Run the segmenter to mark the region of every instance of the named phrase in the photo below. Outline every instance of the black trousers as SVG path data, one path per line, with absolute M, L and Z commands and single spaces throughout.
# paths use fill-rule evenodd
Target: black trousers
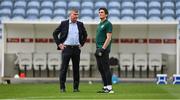
M 111 85 L 112 85 L 112 74 L 110 69 L 109 60 L 109 50 L 105 50 L 104 54 L 101 56 L 95 56 L 96 58 L 98 69 L 101 75 L 103 83 L 104 83 L 104 86 Z
M 65 89 L 66 87 L 65 88 L 66 76 L 67 72 L 70 59 L 72 60 L 73 76 L 73 87 L 74 89 L 78 89 L 79 87 L 79 82 L 80 78 L 79 74 L 79 70 L 80 54 L 81 50 L 80 49 L 78 46 L 66 46 L 62 52 L 62 62 L 60 72 L 60 78 L 59 76 L 60 84 L 60 89 Z

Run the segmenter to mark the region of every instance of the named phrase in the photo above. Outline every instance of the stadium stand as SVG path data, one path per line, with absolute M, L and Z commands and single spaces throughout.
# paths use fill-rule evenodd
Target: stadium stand
M 65 19 L 68 18 L 68 13 L 69 9 L 74 8 L 76 8 L 83 12 L 84 9 L 91 9 L 90 13 L 89 17 L 85 15 L 85 17 L 82 12 L 82 17 L 80 14 L 80 19 L 86 19 L 90 18 L 92 20 L 97 20 L 97 18 L 98 14 L 97 9 L 101 7 L 106 7 L 110 10 L 112 9 L 117 9 L 112 12 L 110 11 L 112 14 L 109 15 L 109 18 L 119 20 L 170 20 L 174 20 L 179 19 L 179 14 L 178 9 L 180 9 L 180 2 L 177 0 L 149 0 L 151 1 L 145 0 L 100 0 L 96 1 L 92 0 L 77 0 L 73 1 L 59 0 L 12 0 L 2 0 L 0 3 L 0 14 L 1 20 L 8 19 L 13 19 L 17 17 L 21 19 L 42 19 L 43 21 L 44 16 L 40 15 L 38 14 L 40 13 L 42 9 L 47 8 L 45 9 L 49 9 L 53 10 L 47 12 L 56 12 L 60 13 L 60 11 L 56 9 L 63 9 L 61 14 L 58 14 L 54 15 L 54 13 L 49 14 L 47 18 L 47 15 L 44 20 L 49 19 L 47 20 L 52 20 L 56 19 L 61 18 Z M 22 13 L 23 16 L 19 15 L 17 16 L 16 9 L 21 9 Z M 115 17 L 114 15 L 114 11 L 116 12 L 116 13 Z M 25 11 L 26 15 L 24 15 L 24 11 Z M 94 12 L 93 15 L 91 12 Z

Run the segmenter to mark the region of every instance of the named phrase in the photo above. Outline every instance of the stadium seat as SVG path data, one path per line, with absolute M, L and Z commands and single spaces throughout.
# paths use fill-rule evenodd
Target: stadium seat
M 82 16 L 81 15 L 80 20 L 85 21 L 92 21 L 93 19 L 93 17 L 89 16 Z
M 176 0 L 175 4 L 176 6 L 175 5 L 176 10 L 180 9 L 180 1 Z
M 54 9 L 60 8 L 65 9 L 67 9 L 67 2 L 62 0 L 57 0 L 59 1 L 55 1 L 54 5 Z
M 35 8 L 39 9 L 40 7 L 40 2 L 37 0 L 32 0 L 28 2 L 27 7 L 28 8 Z
M 120 20 L 119 16 L 110 16 L 109 15 L 108 20 L 112 21 L 116 21 Z
M 81 9 L 94 9 L 94 5 L 92 1 L 85 1 L 81 3 Z
M 102 7 L 107 7 L 107 5 L 106 1 L 103 1 L 99 0 L 101 1 L 96 1 L 94 5 L 94 8 L 97 9 L 101 8 Z
M 27 19 L 31 20 L 35 20 L 39 18 L 39 10 L 36 8 L 29 8 L 28 10 L 27 8 L 26 17 Z
M 22 8 L 26 9 L 26 4 L 28 3 L 24 0 L 16 0 L 14 4 L 14 8 Z
M 124 53 L 122 54 L 120 54 L 120 61 L 119 59 L 120 63 L 120 67 L 122 71 L 125 71 L 125 77 L 129 76 L 128 75 L 128 71 L 132 71 L 133 67 L 133 54 L 128 53 L 130 54 L 126 53 L 128 54 Z
M 150 0 L 149 3 L 149 9 L 155 9 L 153 8 L 157 9 L 161 9 L 161 5 L 160 1 L 156 0 L 158 1 L 154 0 Z
M 146 1 L 144 0 L 138 0 L 140 1 L 136 1 L 135 4 L 135 9 L 147 9 L 148 6 Z
M 129 0 L 125 0 L 123 1 L 122 2 L 122 9 L 134 9 L 134 5 L 133 1 Z
M 147 10 L 142 8 L 142 9 L 139 8 L 135 10 L 135 20 L 137 20 L 142 21 L 147 20 Z
M 40 20 L 51 20 L 53 14 L 52 10 L 48 8 L 43 8 L 45 9 L 41 9 L 40 12 Z
M 176 9 L 176 18 L 179 22 L 180 20 L 180 9 Z
M 57 15 L 59 16 L 54 16 L 52 20 L 58 21 L 66 19 L 64 16 L 61 16 Z
M 109 9 L 109 16 L 118 16 L 116 17 L 120 16 L 120 11 L 117 9 L 111 8 L 113 9 Z
M 125 8 L 126 9 L 122 9 L 121 12 L 121 20 L 133 20 L 134 18 L 133 19 L 134 15 L 133 9 Z
M 163 9 L 162 12 L 162 16 L 163 20 L 170 21 L 171 20 L 175 20 L 175 14 L 173 9 Z
M 34 53 L 33 56 L 33 63 L 34 67 L 33 65 L 34 70 L 38 70 L 39 72 L 39 78 L 41 75 L 41 70 L 46 70 L 47 66 L 46 68 L 47 61 L 47 57 L 46 53 Z M 35 76 L 34 74 L 33 76 Z
M 80 61 L 80 70 L 82 70 L 82 76 L 83 78 L 86 70 L 87 72 L 90 68 L 90 54 L 81 54 Z
M 113 9 L 111 8 L 120 9 L 121 7 L 120 2 L 116 1 L 109 1 L 108 5 L 108 9 Z
M 24 70 L 25 72 L 25 75 L 28 73 L 25 71 L 30 70 L 32 69 L 32 61 L 33 63 L 32 58 L 32 53 L 17 53 L 16 56 L 17 56 L 17 60 L 16 60 L 15 64 L 19 64 L 19 74 L 21 70 Z
M 83 78 L 85 73 L 84 72 L 89 70 L 90 68 L 90 54 L 81 54 L 80 61 L 80 65 L 79 63 L 80 67 L 79 70 L 82 71 L 82 76 Z M 72 65 L 72 60 L 70 60 L 69 65 L 69 69 L 72 70 L 73 70 Z
M 25 9 L 23 8 L 16 8 L 14 9 L 12 14 L 14 15 L 12 16 L 20 16 L 25 17 Z
M 174 9 L 175 7 L 174 2 L 171 0 L 167 1 L 162 2 L 162 9 Z
M 149 20 L 153 20 L 158 21 L 156 20 L 161 20 L 161 11 L 158 9 L 157 9 L 153 8 L 155 9 L 150 9 L 149 12 L 149 17 L 148 15 L 149 19 Z
M 146 71 L 147 69 L 147 54 L 135 54 L 134 57 L 134 61 L 135 71 L 139 71 L 139 76 L 141 79 L 142 75 L 142 71 Z
M 118 74 L 118 76 L 119 78 L 121 73 L 120 70 L 121 72 L 120 68 L 119 59 L 119 55 L 115 53 L 110 53 L 109 58 L 109 62 L 112 74 L 116 72 L 114 72 L 117 68 Z
M 70 9 L 75 8 L 79 10 L 80 8 L 80 2 L 76 1 L 70 1 L 68 4 L 68 9 Z
M 2 8 L 8 8 L 12 9 L 13 7 L 13 1 L 11 0 L 3 0 L 5 1 L 1 1 L 0 6 Z
M 63 16 L 65 19 L 66 15 L 66 10 L 61 8 L 58 8 L 54 10 L 53 16 Z
M 149 69 L 150 71 L 154 71 L 154 77 L 156 77 L 157 71 L 160 71 L 162 66 L 162 55 L 160 54 L 150 53 L 149 56 Z
M 9 8 L 2 8 L 0 12 L 0 16 L 6 18 L 4 17 L 10 18 L 11 16 L 11 9 Z
M 87 9 L 81 9 L 80 16 L 86 16 L 93 17 L 93 10 L 91 9 L 85 8 Z
M 53 76 L 56 76 L 55 71 L 55 70 L 59 71 L 61 66 L 61 54 L 59 53 L 48 53 L 48 70 L 53 70 Z
M 47 8 L 52 9 L 54 8 L 53 1 L 51 0 L 44 0 L 46 1 L 42 1 L 41 4 L 41 9 Z

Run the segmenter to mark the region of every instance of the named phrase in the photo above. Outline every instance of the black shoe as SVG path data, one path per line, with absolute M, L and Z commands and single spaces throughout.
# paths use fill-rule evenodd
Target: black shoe
M 60 92 L 66 92 L 66 90 L 64 89 L 60 89 Z
M 81 92 L 77 89 L 74 89 L 73 92 Z

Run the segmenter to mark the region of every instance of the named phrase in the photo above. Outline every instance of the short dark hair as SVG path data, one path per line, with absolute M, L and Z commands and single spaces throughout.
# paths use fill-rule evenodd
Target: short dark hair
M 109 14 L 107 9 L 104 7 L 99 8 L 99 11 L 102 10 L 104 10 L 105 14 L 108 15 Z

